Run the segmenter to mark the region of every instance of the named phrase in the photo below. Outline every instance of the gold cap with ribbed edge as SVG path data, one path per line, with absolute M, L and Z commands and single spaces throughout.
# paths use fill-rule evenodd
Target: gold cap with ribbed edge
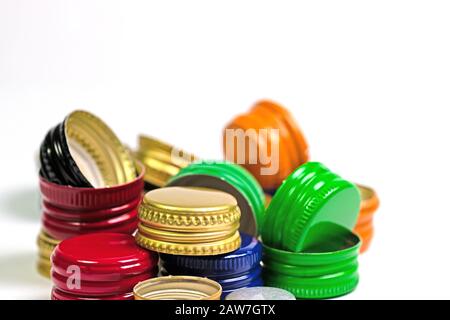
M 121 142 L 110 128 L 100 119 L 89 112 L 77 110 L 68 115 L 65 121 L 65 132 L 71 155 L 74 158 L 82 173 L 93 186 L 98 188 L 124 184 L 133 181 L 136 177 L 136 167 L 132 155 Z
M 194 155 L 187 153 L 161 141 L 144 135 L 139 135 L 138 149 L 134 154 L 137 159 L 144 164 L 146 170 L 144 178 L 145 181 L 157 187 L 161 187 L 165 185 L 170 178 L 177 174 L 179 170 L 187 166 L 192 162 L 196 161 L 197 159 Z
M 134 288 L 133 292 L 136 300 L 220 300 L 222 292 L 222 288 L 220 284 L 212 280 L 205 278 L 189 276 L 169 276 L 165 277 L 161 277 L 148 280 L 138 283 Z
M 60 241 L 52 238 L 42 230 L 41 230 L 37 239 L 38 251 L 37 269 L 40 274 L 45 277 L 50 278 L 51 261 L 50 260 L 52 254 L 54 250 Z
M 139 227 L 136 239 L 138 244 L 150 250 L 168 254 L 191 255 L 217 255 L 233 251 L 239 248 L 241 242 L 239 232 L 240 211 L 235 198 L 227 193 L 205 188 L 183 187 L 167 187 L 154 190 L 146 194 L 139 210 Z

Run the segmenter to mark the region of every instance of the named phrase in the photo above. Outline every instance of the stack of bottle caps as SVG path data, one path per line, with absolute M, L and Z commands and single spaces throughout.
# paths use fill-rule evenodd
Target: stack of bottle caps
M 214 280 L 222 286 L 222 297 L 239 288 L 262 285 L 261 266 L 262 247 L 259 241 L 251 235 L 245 234 L 244 230 L 257 234 L 262 221 L 264 210 L 264 194 L 256 180 L 243 168 L 235 164 L 224 162 L 209 162 L 203 161 L 189 165 L 169 180 L 168 186 L 147 193 L 139 211 L 140 221 L 136 238 L 140 245 L 151 250 L 161 252 L 162 275 L 193 276 L 201 276 Z M 237 234 L 239 242 L 233 240 Z
M 145 248 L 161 253 L 190 256 L 218 255 L 230 252 L 239 248 L 241 243 L 239 228 L 241 214 L 236 200 L 232 195 L 219 191 L 202 188 L 180 187 L 166 187 L 147 192 L 139 209 L 139 224 L 136 239 L 137 243 Z
M 39 253 L 38 268 L 41 274 L 48 276 L 50 271 L 49 255 L 59 241 L 83 234 L 101 232 L 114 232 L 132 234 L 137 228 L 137 211 L 142 196 L 144 171 L 137 177 L 135 162 L 130 154 L 111 130 L 100 119 L 89 113 L 82 111 L 76 111 L 67 116 L 64 121 L 48 132 L 40 148 L 40 187 L 42 202 L 42 230 L 38 238 Z
M 162 187 L 166 184 L 169 179 L 178 173 L 180 169 L 184 168 L 197 159 L 194 155 L 190 154 L 159 140 L 147 136 L 141 135 L 138 140 L 138 149 L 135 153 L 135 157 L 145 166 L 145 174 L 144 178 L 145 184 L 145 189 L 148 191 Z
M 360 245 L 360 239 L 351 232 L 356 222 L 360 204 L 360 195 L 356 186 L 333 173 L 320 163 L 309 162 L 301 166 L 288 177 L 277 191 L 267 210 L 262 236 L 264 247 L 263 263 L 264 267 L 264 280 L 267 285 L 282 288 L 294 294 L 298 298 L 312 299 L 335 297 L 349 293 L 355 289 L 359 281 L 357 257 Z
M 51 276 L 54 286 L 52 293 L 52 300 L 134 300 L 133 289 L 138 283 L 154 277 L 158 275 L 158 255 L 138 247 L 131 235 L 112 233 L 98 233 L 74 237 L 63 241 L 56 247 L 52 257 L 52 269 Z
M 255 238 L 249 235 L 241 233 L 241 245 L 239 249 L 230 253 L 217 256 L 188 256 L 160 254 L 161 266 L 161 271 L 163 275 L 190 275 L 206 277 L 219 283 L 222 287 L 222 299 L 235 290 L 247 287 L 263 286 L 261 267 L 262 249 L 261 243 Z
M 361 195 L 361 204 L 360 211 L 356 225 L 353 231 L 361 238 L 362 242 L 360 253 L 362 253 L 366 251 L 370 245 L 373 237 L 374 232 L 373 221 L 373 217 L 375 213 L 379 206 L 379 201 L 378 197 L 376 193 L 372 188 L 365 186 L 357 185 Z
M 38 269 L 41 274 L 51 277 L 54 284 L 52 298 L 56 300 L 125 299 L 147 300 L 162 299 L 230 300 L 255 299 L 331 298 L 350 293 L 358 285 L 358 255 L 367 248 L 373 236 L 373 215 L 379 204 L 377 196 L 371 188 L 351 184 L 317 162 L 309 162 L 308 145 L 296 122 L 285 108 L 273 102 L 260 101 L 249 112 L 233 119 L 224 129 L 224 148 L 226 161 L 199 161 L 191 155 L 153 138 L 140 135 L 138 149 L 133 155 L 100 119 L 85 111 L 75 111 L 46 135 L 40 150 L 40 188 L 42 199 L 42 229 L 38 239 L 39 252 Z M 159 256 L 159 252 L 162 277 L 157 277 Z M 143 197 L 144 181 L 148 193 Z
M 263 100 L 258 102 L 246 113 L 236 116 L 225 128 L 223 134 L 223 148 L 226 159 L 242 165 L 251 172 L 265 190 L 266 194 L 266 207 L 271 203 L 271 198 L 284 180 L 297 168 L 308 161 L 309 157 L 308 145 L 305 138 L 295 120 L 287 109 L 272 101 Z M 374 234 L 373 221 L 373 216 L 379 205 L 379 200 L 374 190 L 369 187 L 357 185 L 361 195 L 361 208 L 357 223 L 353 231 L 361 238 L 361 254 L 368 249 Z

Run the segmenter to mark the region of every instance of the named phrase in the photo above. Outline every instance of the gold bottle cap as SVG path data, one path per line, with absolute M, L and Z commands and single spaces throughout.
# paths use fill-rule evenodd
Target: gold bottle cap
M 198 159 L 193 155 L 185 152 L 163 142 L 150 137 L 141 135 L 139 138 L 139 144 L 138 149 L 135 153 L 135 157 L 144 164 L 146 171 L 144 179 L 147 182 L 155 186 L 160 187 L 164 186 L 170 178 L 177 174 L 181 168 L 188 166 L 192 162 L 196 161 Z
M 52 238 L 41 229 L 37 240 L 38 250 L 37 271 L 43 276 L 50 279 L 51 261 L 51 256 L 54 250 L 60 241 Z
M 236 250 L 240 247 L 239 223 L 241 214 L 235 198 L 227 193 L 210 189 L 189 187 L 168 187 L 154 190 L 146 194 L 139 210 L 140 223 L 136 239 L 140 245 L 150 250 L 171 254 L 190 255 L 218 255 Z
M 97 188 L 118 185 L 130 182 L 136 178 L 136 168 L 132 156 L 109 127 L 101 120 L 92 114 L 84 111 L 74 111 L 65 119 L 65 133 L 70 152 L 80 170 L 93 187 Z
M 212 280 L 206 278 L 187 276 L 168 276 L 151 279 L 140 283 L 135 286 L 133 291 L 136 300 L 220 300 L 222 289 L 220 284 Z
M 192 256 L 208 256 L 219 255 L 231 252 L 237 250 L 241 244 L 241 240 L 239 232 L 235 231 L 231 237 L 222 240 L 210 242 L 203 242 L 197 241 L 194 243 L 177 243 L 153 239 L 145 235 L 139 231 L 136 235 L 136 241 L 138 245 L 149 250 L 157 252 L 175 255 Z
M 60 242 L 60 240 L 57 240 L 49 236 L 45 231 L 41 230 L 38 237 L 37 242 L 39 254 L 42 257 L 48 257 L 48 260 L 56 247 Z
M 154 240 L 167 241 L 178 243 L 191 244 L 200 243 L 204 243 L 205 241 L 212 242 L 219 241 L 223 239 L 227 239 L 233 236 L 239 227 L 239 223 L 237 223 L 231 228 L 233 229 L 228 228 L 224 230 L 215 231 L 193 232 L 182 232 L 161 230 L 161 229 L 149 227 L 141 223 L 138 227 L 140 233 L 145 236 Z
M 146 194 L 142 203 L 139 209 L 139 217 L 142 223 L 148 226 L 166 230 L 174 231 L 193 232 L 207 231 L 230 230 L 240 221 L 241 214 L 235 198 L 231 195 L 224 192 L 211 189 L 194 187 L 166 187 L 151 191 Z
M 50 279 L 51 275 L 51 265 L 50 261 L 44 259 L 40 257 L 39 258 L 37 264 L 37 270 L 39 274 L 46 278 Z

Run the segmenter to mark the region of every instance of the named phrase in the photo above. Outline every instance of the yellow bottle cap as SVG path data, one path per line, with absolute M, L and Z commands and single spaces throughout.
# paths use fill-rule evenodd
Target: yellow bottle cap
M 133 181 L 136 177 L 136 167 L 132 156 L 110 128 L 100 119 L 88 112 L 84 111 L 74 111 L 65 119 L 65 133 L 70 152 L 80 170 L 93 187 L 104 187 L 118 185 Z
M 236 199 L 232 196 L 223 192 L 204 188 L 182 187 L 167 187 L 154 190 L 146 194 L 139 210 L 140 223 L 136 239 L 140 245 L 150 250 L 171 254 L 190 255 L 218 255 L 236 250 L 240 247 L 239 223 L 241 215 Z
M 169 276 L 167 277 L 160 277 L 144 281 L 136 285 L 133 291 L 136 300 L 220 300 L 222 289 L 219 283 L 206 278 L 187 276 Z
M 41 230 L 38 237 L 37 241 L 38 249 L 38 254 L 37 269 L 40 274 L 45 277 L 50 278 L 51 261 L 50 261 L 52 253 L 60 241 L 52 238 L 42 230 Z
M 163 142 L 150 137 L 141 135 L 138 142 L 138 149 L 135 153 L 135 157 L 144 164 L 146 170 L 144 178 L 145 182 L 157 187 L 161 187 L 165 185 L 169 179 L 178 173 L 183 168 L 189 165 L 189 164 L 197 159 L 196 157 Z

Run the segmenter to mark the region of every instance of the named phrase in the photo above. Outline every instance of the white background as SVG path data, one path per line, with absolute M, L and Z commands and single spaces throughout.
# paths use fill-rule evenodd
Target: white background
M 39 229 L 37 178 L 34 155 L 47 130 L 74 109 L 84 108 L 102 117 L 128 145 L 135 146 L 138 133 L 154 135 L 205 158 L 221 158 L 221 129 L 232 117 L 247 110 L 259 98 L 271 98 L 287 106 L 296 117 L 308 140 L 312 157 L 348 179 L 372 186 L 378 191 L 382 205 L 376 216 L 376 234 L 372 247 L 360 260 L 360 284 L 357 290 L 346 298 L 449 298 L 450 270 L 449 243 L 450 232 L 449 187 L 450 29 L 450 4 L 446 1 L 241 1 L 48 1 L 0 0 L 0 134 L 1 138 L 0 215 L 0 298 L 41 299 L 49 297 L 50 283 L 35 273 L 36 239 Z

